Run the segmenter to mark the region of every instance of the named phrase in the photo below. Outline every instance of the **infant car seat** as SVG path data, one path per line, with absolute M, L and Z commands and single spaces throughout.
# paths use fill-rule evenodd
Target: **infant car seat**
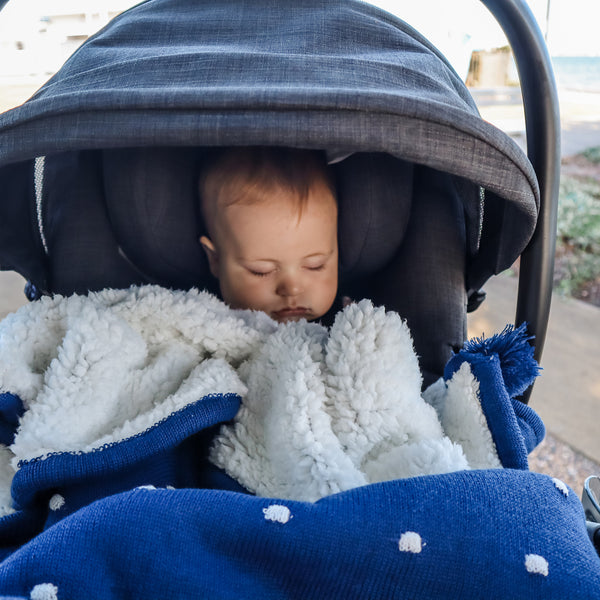
M 408 319 L 426 385 L 444 374 L 461 375 L 464 353 L 487 375 L 467 380 L 476 410 L 482 407 L 480 389 L 495 389 L 504 400 L 490 419 L 522 461 L 494 468 L 455 471 L 363 485 L 311 502 L 255 497 L 225 483 L 198 484 L 203 443 L 214 439 L 214 427 L 235 417 L 243 390 L 215 390 L 211 377 L 199 369 L 197 385 L 182 386 L 193 400 L 173 412 L 154 414 L 154 379 L 141 395 L 126 388 L 127 401 L 110 392 L 92 406 L 110 420 L 109 399 L 118 409 L 120 438 L 101 436 L 99 445 L 53 452 L 36 444 L 50 416 L 70 431 L 69 416 L 81 417 L 79 387 L 64 410 L 30 410 L 19 391 L 0 389 L 3 474 L 10 471 L 17 438 L 33 419 L 35 445 L 3 484 L 0 526 L 0 593 L 12 598 L 121 597 L 401 598 L 432 597 L 590 598 L 599 589 L 600 563 L 587 536 L 582 505 L 563 482 L 526 470 L 526 439 L 537 440 L 541 430 L 522 417 L 533 412 L 508 394 L 499 356 L 486 350 L 503 345 L 510 366 L 523 366 L 504 336 L 469 346 L 447 362 L 466 337 L 466 311 L 481 301 L 480 289 L 489 277 L 522 258 L 516 322 L 528 321 L 540 357 L 549 310 L 559 162 L 557 101 L 548 55 L 533 17 L 522 0 L 484 0 L 506 31 L 522 75 L 529 159 L 510 138 L 480 118 L 472 98 L 446 59 L 421 35 L 401 20 L 357 0 L 147 0 L 121 15 L 85 43 L 28 102 L 0 116 L 0 267 L 18 271 L 30 281 L 30 294 L 69 294 L 148 283 L 183 289 L 199 287 L 217 291 L 197 238 L 203 233 L 196 188 L 197 171 L 214 147 L 263 145 L 324 150 L 330 156 L 339 196 L 340 294 L 370 298 Z M 64 333 L 46 307 L 62 308 L 62 300 L 43 299 L 34 306 L 40 327 L 14 327 L 15 356 L 23 346 L 23 330 L 35 340 L 43 329 L 60 338 Z M 77 316 L 87 331 L 92 320 L 116 348 L 122 340 L 107 321 L 81 309 Z M 74 364 L 78 373 L 93 371 L 75 343 Z M 231 365 L 211 355 L 203 362 L 232 374 Z M 149 402 L 153 419 L 136 411 L 138 395 Z M 70 375 L 49 344 L 48 363 Z M 73 297 L 63 302 L 81 306 L 94 299 Z M 40 382 L 47 373 L 33 368 L 30 379 Z M 107 299 L 137 293 L 109 290 Z M 193 319 L 205 325 L 218 319 Z

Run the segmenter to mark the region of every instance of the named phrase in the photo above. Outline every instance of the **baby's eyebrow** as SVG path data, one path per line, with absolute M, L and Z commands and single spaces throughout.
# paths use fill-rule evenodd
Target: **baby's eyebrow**
M 328 257 L 332 255 L 334 251 L 334 250 L 329 251 L 331 252 L 320 252 L 312 253 L 303 257 L 305 259 L 316 257 Z
M 253 258 L 239 257 L 239 261 L 246 263 L 254 263 L 261 262 L 273 264 L 273 265 L 278 264 L 278 261 L 274 259 L 262 258 Z

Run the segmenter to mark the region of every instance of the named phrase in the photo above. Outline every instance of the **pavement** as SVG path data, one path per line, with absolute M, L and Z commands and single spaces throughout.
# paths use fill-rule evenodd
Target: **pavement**
M 600 466 L 600 308 L 575 300 L 554 295 L 545 346 L 541 362 L 543 370 L 534 387 L 530 403 L 543 419 L 549 432 Z M 568 156 L 593 146 L 600 146 L 600 94 L 591 94 L 562 90 L 559 94 L 562 128 L 562 156 Z M 469 336 L 491 335 L 502 330 L 506 324 L 514 322 L 518 283 L 515 277 L 501 275 L 491 279 L 484 287 L 488 298 L 477 311 L 469 316 Z M 492 90 L 471 90 L 477 101 L 483 117 L 508 133 L 519 143 L 525 144 L 525 127 L 520 94 L 517 88 L 501 88 Z M 23 293 L 24 281 L 17 273 L 0 271 L 0 319 L 27 302 Z M 0 111 L 4 108 L 0 97 Z
M 28 302 L 24 294 L 25 280 L 17 273 L 10 271 L 0 271 L 0 319 L 3 319 L 8 313 L 13 312 Z
M 543 369 L 534 386 L 530 399 L 530 404 L 542 418 L 549 433 L 596 463 L 600 463 L 600 308 L 581 301 L 553 294 L 547 333 L 540 363 Z M 489 336 L 502 330 L 506 324 L 515 322 L 518 281 L 516 276 L 502 274 L 489 280 L 484 287 L 487 297 L 481 307 L 468 317 L 468 337 Z
M 565 89 L 559 89 L 558 93 L 561 125 L 561 155 L 565 157 L 579 153 L 590 147 L 600 146 L 600 92 L 588 92 Z M 478 106 L 482 117 L 510 135 L 524 150 L 526 146 L 525 129 L 525 121 L 520 88 L 516 87 L 502 87 L 498 88 L 471 88 L 470 91 Z

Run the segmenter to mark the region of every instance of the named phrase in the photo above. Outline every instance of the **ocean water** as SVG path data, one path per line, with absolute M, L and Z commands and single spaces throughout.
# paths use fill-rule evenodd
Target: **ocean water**
M 554 72 L 557 83 L 560 88 L 591 92 L 596 92 L 600 93 L 600 56 L 595 57 L 552 57 Z

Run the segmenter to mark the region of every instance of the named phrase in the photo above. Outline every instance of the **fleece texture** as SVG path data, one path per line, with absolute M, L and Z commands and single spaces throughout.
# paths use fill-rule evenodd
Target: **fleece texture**
M 445 399 L 437 399 L 437 404 L 444 408 L 439 412 L 421 396 L 421 376 L 409 329 L 398 314 L 374 307 L 370 301 L 364 300 L 348 306 L 338 314 L 330 330 L 305 321 L 282 324 L 238 371 L 248 390 L 233 424 L 224 426 L 214 442 L 210 456 L 212 461 L 252 492 L 261 495 L 313 501 L 324 496 L 369 483 L 421 475 L 443 473 L 472 468 L 497 468 L 502 467 L 478 395 L 478 387 L 467 363 L 461 373 L 439 389 Z
M 211 395 L 238 395 L 243 401 L 233 423 L 224 425 L 212 444 L 210 460 L 247 490 L 258 495 L 310 501 L 369 483 L 476 468 L 528 467 L 515 409 L 507 396 L 499 403 L 513 418 L 506 428 L 489 426 L 487 413 L 498 411 L 497 394 L 503 393 L 501 363 L 492 371 L 498 379 L 482 400 L 479 381 L 471 369 L 479 354 L 474 347 L 470 361 L 460 357 L 460 368 L 422 397 L 420 371 L 409 329 L 400 316 L 364 300 L 341 310 L 330 330 L 306 321 L 278 324 L 261 312 L 233 310 L 205 291 L 173 292 L 153 285 L 125 290 L 109 290 L 84 296 L 45 298 L 16 312 L 2 323 L 0 353 L 0 409 L 4 407 L 5 429 L 18 422 L 17 432 L 6 431 L 8 452 L 3 451 L 0 501 L 6 514 L 12 511 L 9 482 L 21 464 L 61 453 L 88 453 L 143 434 L 169 416 Z M 519 461 L 508 464 L 504 458 L 515 456 L 515 446 Z M 540 421 L 533 412 L 525 417 L 533 423 Z
M 246 390 L 234 368 L 250 356 L 273 326 L 271 320 L 254 312 L 251 326 L 244 320 L 249 314 L 229 310 L 224 304 L 209 294 L 196 291 L 174 292 L 154 286 L 123 290 L 109 290 L 84 296 L 43 298 L 6 317 L 0 325 L 0 413 L 6 432 L 0 458 L 0 505 L 6 513 L 11 511 L 10 482 L 21 464 L 59 453 L 88 453 L 144 433 L 169 416 L 211 395 L 243 395 Z

